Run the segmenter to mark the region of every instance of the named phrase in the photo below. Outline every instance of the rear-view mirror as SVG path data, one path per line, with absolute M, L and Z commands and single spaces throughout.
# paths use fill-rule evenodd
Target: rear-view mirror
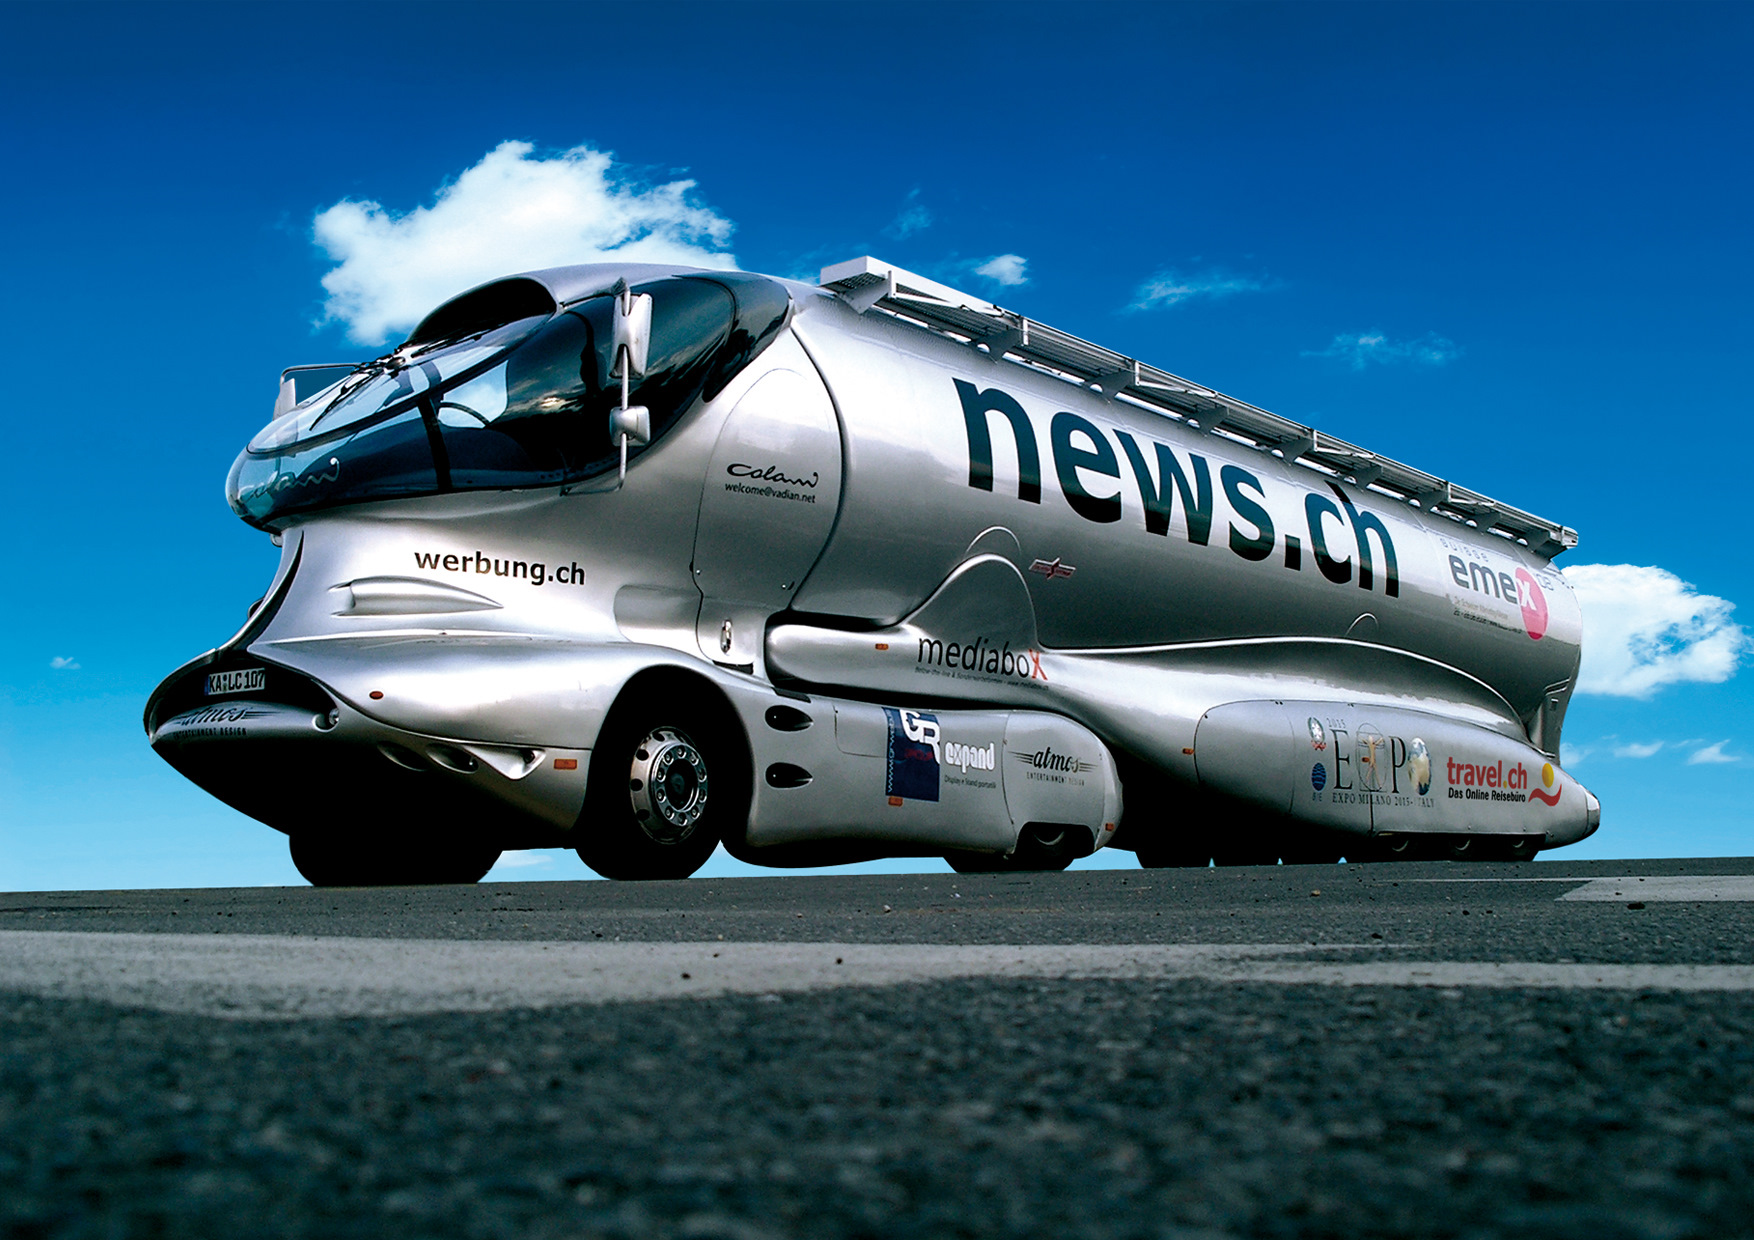
M 609 431 L 611 442 L 619 442 L 624 438 L 629 444 L 640 446 L 648 444 L 651 439 L 651 424 L 649 410 L 641 405 L 611 410 L 609 417 Z
M 649 294 L 634 294 L 628 290 L 617 297 L 612 340 L 615 358 L 612 376 L 626 378 L 643 376 L 647 367 L 652 323 L 653 297 Z

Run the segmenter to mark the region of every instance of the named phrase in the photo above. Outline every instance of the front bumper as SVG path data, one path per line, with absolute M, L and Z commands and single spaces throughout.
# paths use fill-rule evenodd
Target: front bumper
M 589 763 L 589 749 L 484 743 L 421 733 L 366 716 L 313 680 L 271 665 L 263 688 L 247 696 L 205 699 L 201 689 L 218 662 L 182 668 L 157 692 L 148 725 L 151 746 L 177 771 L 231 807 L 283 832 L 365 833 L 373 838 L 465 835 L 495 841 L 503 848 L 565 845 L 582 808 Z

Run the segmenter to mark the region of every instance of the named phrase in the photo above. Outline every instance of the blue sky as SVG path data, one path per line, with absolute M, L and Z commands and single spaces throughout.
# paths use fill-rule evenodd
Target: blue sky
M 1738 538 L 1750 491 L 1743 468 L 1754 255 L 1747 236 L 1754 143 L 1754 7 L 1731 5 L 431 5 L 7 5 L 8 73 L 0 80 L 6 292 L 0 310 L 10 401 L 0 529 L 0 889 L 294 882 L 281 839 L 188 786 L 149 751 L 138 725 L 144 697 L 168 669 L 231 634 L 272 570 L 273 550 L 227 511 L 221 489 L 232 456 L 268 416 L 282 365 L 369 355 L 353 338 L 391 329 L 425 289 L 394 278 L 394 261 L 504 216 L 502 196 L 531 185 L 575 206 L 581 225 L 503 238 L 505 251 L 612 248 L 628 239 L 788 276 L 870 252 L 1578 528 L 1583 542 L 1561 565 L 1599 565 L 1586 596 L 1600 639 L 1565 730 L 1571 768 L 1605 803 L 1602 832 L 1566 856 L 1749 854 L 1754 712 L 1736 604 L 1754 604 L 1754 561 Z M 517 876 L 583 876 L 571 856 L 544 853 Z M 474 281 L 440 261 L 429 278 Z

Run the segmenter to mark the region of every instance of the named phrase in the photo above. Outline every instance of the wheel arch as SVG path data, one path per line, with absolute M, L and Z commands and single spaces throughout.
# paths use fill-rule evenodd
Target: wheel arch
M 752 788 L 754 762 L 751 743 L 744 723 L 724 687 L 708 675 L 684 665 L 666 663 L 639 669 L 622 683 L 609 706 L 597 734 L 612 735 L 634 711 L 645 709 L 652 700 L 676 700 L 680 712 L 700 712 L 711 724 L 718 738 L 731 749 L 738 768 L 732 777 L 745 783 L 739 791 L 746 803 Z M 576 830 L 589 830 L 588 818 L 607 781 L 622 782 L 626 771 L 608 769 L 601 760 L 603 747 L 599 744 L 591 749 L 585 801 Z M 726 834 L 735 836 L 732 846 L 740 847 L 749 822 L 747 806 L 740 819 L 732 824 Z

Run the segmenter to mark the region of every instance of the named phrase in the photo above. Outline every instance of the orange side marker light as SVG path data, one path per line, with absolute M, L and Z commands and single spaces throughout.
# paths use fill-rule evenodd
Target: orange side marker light
M 574 758 L 556 758 L 553 763 L 553 768 L 557 770 L 576 770 L 578 767 L 578 760 Z

